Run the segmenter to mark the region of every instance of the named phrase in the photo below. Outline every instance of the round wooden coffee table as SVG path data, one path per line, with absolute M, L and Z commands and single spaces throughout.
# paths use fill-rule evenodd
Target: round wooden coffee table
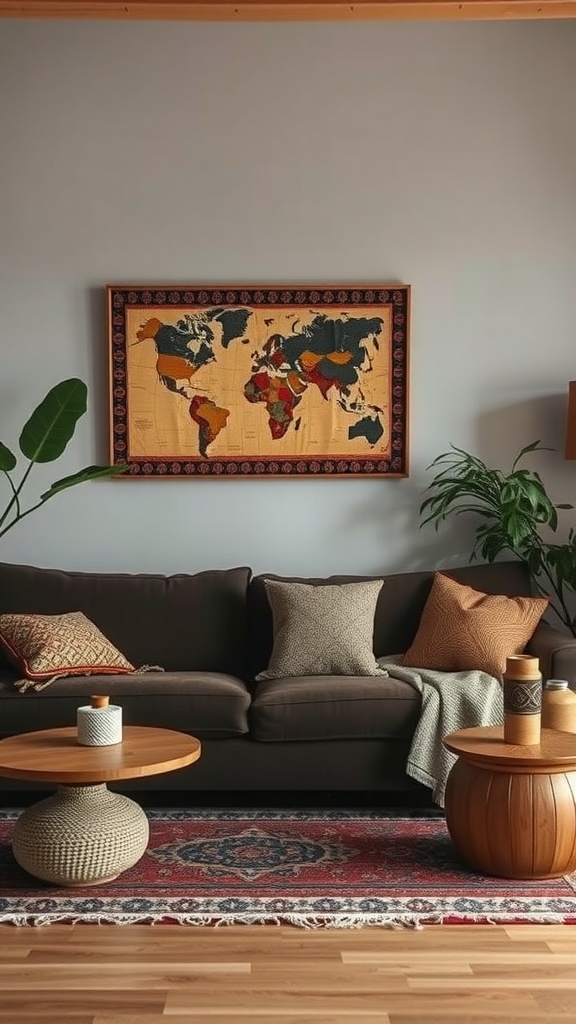
M 124 726 L 122 743 L 108 746 L 83 746 L 78 743 L 76 727 L 36 731 L 0 740 L 0 775 L 12 778 L 60 784 L 57 792 L 25 810 L 14 825 L 13 852 L 18 863 L 31 874 L 46 881 L 65 886 L 96 885 L 110 880 L 136 863 L 146 850 L 149 836 L 148 820 L 142 808 L 128 797 L 109 791 L 106 783 L 168 772 L 192 764 L 200 758 L 201 741 L 187 734 L 160 728 Z
M 497 876 L 519 879 L 541 879 L 558 877 L 576 871 L 576 734 L 543 729 L 540 743 L 531 747 L 503 742 L 503 727 L 478 727 L 451 733 L 444 738 L 445 747 L 459 756 L 449 774 L 445 797 L 446 823 L 453 841 L 464 861 L 481 872 Z

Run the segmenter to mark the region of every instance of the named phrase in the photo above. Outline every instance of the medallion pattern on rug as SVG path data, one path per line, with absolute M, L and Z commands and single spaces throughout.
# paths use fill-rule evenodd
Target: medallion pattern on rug
M 180 843 L 162 845 L 149 850 L 150 855 L 163 864 L 179 865 L 196 869 L 214 878 L 223 878 L 231 874 L 246 880 L 254 880 L 273 873 L 278 878 L 289 877 L 297 874 L 307 867 L 326 867 L 333 864 L 349 862 L 358 851 L 335 841 L 313 841 L 305 836 L 277 830 L 273 836 L 258 828 L 250 828 L 235 834 L 224 831 L 211 838 L 200 838 Z

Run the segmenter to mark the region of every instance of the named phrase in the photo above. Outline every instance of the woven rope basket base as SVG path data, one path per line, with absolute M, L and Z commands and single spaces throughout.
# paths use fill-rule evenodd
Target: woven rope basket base
M 22 868 L 36 877 L 63 886 L 94 885 L 110 880 L 134 865 L 145 852 L 149 837 L 148 819 L 141 807 L 128 797 L 108 791 L 106 785 L 63 786 L 53 795 L 28 808 L 16 822 L 12 845 L 15 858 Z

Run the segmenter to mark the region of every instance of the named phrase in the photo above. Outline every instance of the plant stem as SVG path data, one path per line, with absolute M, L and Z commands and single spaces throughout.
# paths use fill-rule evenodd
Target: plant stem
M 11 505 L 15 502 L 16 504 L 16 516 L 20 516 L 20 505 L 18 492 L 8 471 L 4 470 L 3 472 L 13 495 L 10 503 L 0 519 L 0 527 L 9 513 Z M 16 522 L 16 519 L 12 521 Z
M 0 538 L 6 533 L 18 522 L 25 518 L 42 505 L 49 499 L 46 498 L 41 500 L 23 512 L 18 511 L 15 517 L 6 525 L 0 529 Z M 6 512 L 0 522 L 1 527 L 6 516 Z
M 34 463 L 30 461 L 17 488 L 15 487 L 8 473 L 5 474 L 8 478 L 13 494 L 4 512 L 0 517 L 0 527 L 2 527 L 6 519 L 10 513 L 14 505 L 16 505 L 16 515 L 4 529 L 0 533 L 0 537 L 27 513 L 22 514 L 20 511 L 19 496 L 30 472 Z
M 551 600 L 551 606 L 573 635 L 576 635 L 571 616 L 564 597 L 564 586 L 555 580 L 545 562 L 542 568 L 542 573 L 548 579 L 551 589 L 556 596 L 560 605 L 561 613 Z M 537 579 L 535 579 L 536 586 L 544 596 L 549 596 L 547 591 L 541 585 Z

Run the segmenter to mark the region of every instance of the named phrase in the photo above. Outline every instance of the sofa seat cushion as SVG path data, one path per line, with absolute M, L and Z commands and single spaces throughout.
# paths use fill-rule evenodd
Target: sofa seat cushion
M 231 675 L 203 672 L 152 672 L 135 676 L 89 675 L 56 680 L 46 690 L 21 693 L 14 686 L 17 674 L 3 669 L 0 678 L 0 694 L 1 710 L 0 731 L 4 736 L 41 729 L 76 725 L 76 709 L 87 702 L 92 694 L 106 694 L 123 709 L 123 723 L 129 725 L 154 725 L 202 736 L 222 737 L 244 735 L 248 730 L 247 714 L 250 703 L 250 695 L 243 681 Z
M 411 736 L 420 714 L 421 698 L 419 692 L 403 681 L 379 677 L 324 676 L 291 677 L 261 682 L 256 686 L 250 711 L 250 731 L 253 738 L 262 741 L 277 741 L 382 738 L 399 738 Z

